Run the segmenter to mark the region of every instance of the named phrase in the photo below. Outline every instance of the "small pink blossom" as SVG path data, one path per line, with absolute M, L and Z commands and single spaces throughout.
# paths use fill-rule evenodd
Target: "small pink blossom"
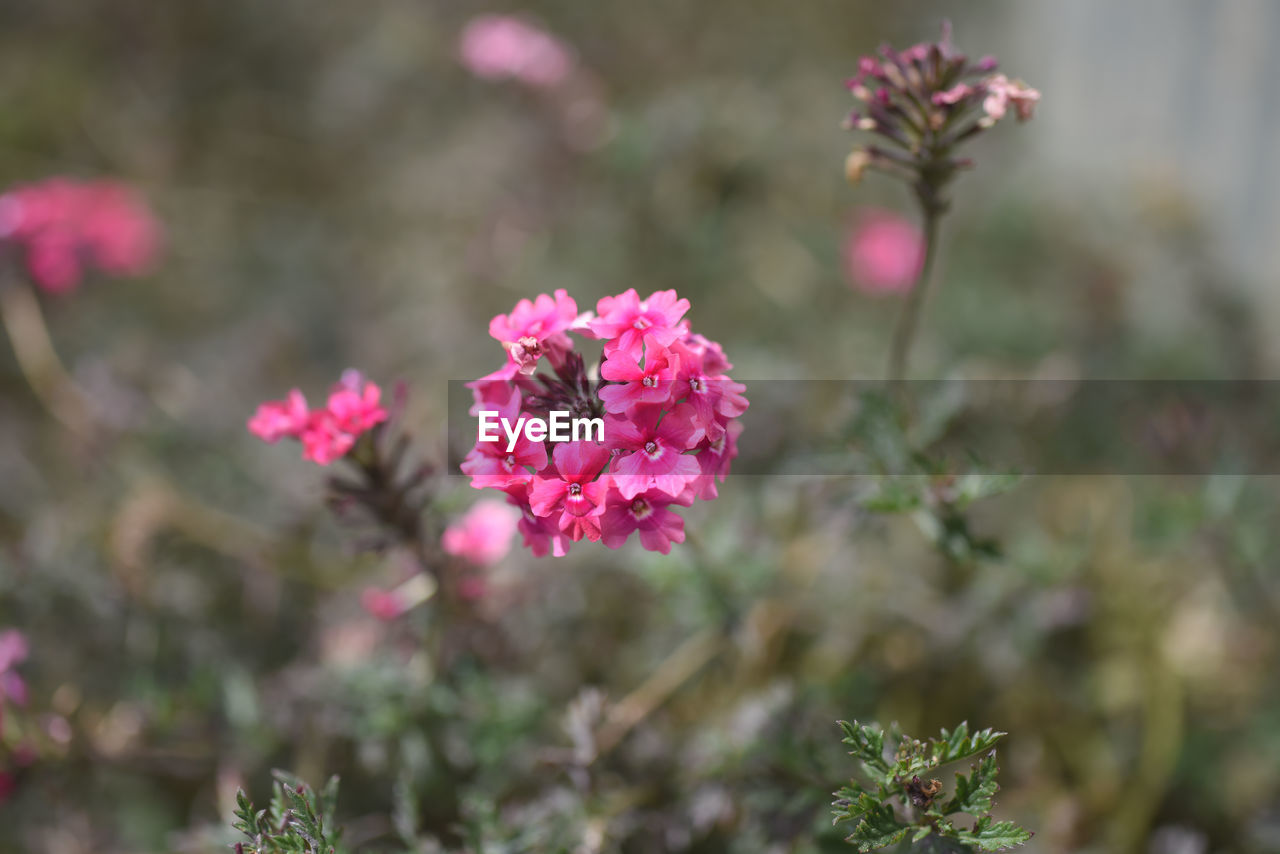
M 847 237 L 844 248 L 846 271 L 853 284 L 870 294 L 902 293 L 911 290 L 924 262 L 924 240 L 918 228 L 906 219 L 888 211 L 872 210 L 863 213 L 854 224 Z
M 606 422 L 605 433 L 612 446 L 632 452 L 616 457 L 611 468 L 616 486 L 624 499 L 631 499 L 648 490 L 657 490 L 673 498 L 680 495 L 689 484 L 697 478 L 701 471 L 697 456 L 684 453 L 703 440 L 705 431 L 697 425 L 695 410 L 689 403 L 681 403 L 665 414 L 660 407 L 650 406 L 637 407 L 624 418 L 612 417 Z
M 511 314 L 495 316 L 490 323 L 490 335 L 504 345 L 509 357 L 507 365 L 493 376 L 508 379 L 519 374 L 527 375 L 533 372 L 539 359 L 544 355 L 551 356 L 553 363 L 570 347 L 564 332 L 574 326 L 578 318 L 577 305 L 564 289 L 558 289 L 553 297 L 542 293 L 531 303 L 527 298 L 518 302 Z
M 656 490 L 650 490 L 627 500 L 616 487 L 608 493 L 605 511 L 601 518 L 602 542 L 610 549 L 620 548 L 633 532 L 638 532 L 642 548 L 668 555 L 672 543 L 682 543 L 685 538 L 683 518 L 668 508 L 673 504 L 688 506 L 693 502 L 693 495 L 687 492 L 675 498 Z
M 618 349 L 608 356 L 600 368 L 601 377 L 614 383 L 603 387 L 598 391 L 608 413 L 622 413 L 639 404 L 650 403 L 661 403 L 669 399 L 672 393 L 671 384 L 676 379 L 680 364 L 679 357 L 657 343 L 645 352 L 643 368 L 626 350 Z
M 108 180 L 79 182 L 61 177 L 16 188 L 0 196 L 0 240 L 14 243 L 23 248 L 28 271 L 37 285 L 50 292 L 67 292 L 76 289 L 87 270 L 95 270 L 111 276 L 144 275 L 154 263 L 159 250 L 160 227 L 146 205 L 133 190 L 120 183 Z
M 597 317 L 587 325 L 598 338 L 609 339 L 605 347 L 606 354 L 620 350 L 639 360 L 647 337 L 661 347 L 668 347 L 687 332 L 687 328 L 681 326 L 681 319 L 690 307 L 689 300 L 678 298 L 675 290 L 655 292 L 642 302 L 633 288 L 620 295 L 602 298 L 597 304 Z
M 508 451 L 506 441 L 484 442 L 478 441 L 461 464 L 461 471 L 472 477 L 472 486 L 477 489 L 489 487 L 507 489 L 518 483 L 526 483 L 531 477 L 530 466 L 536 471 L 545 468 L 548 459 L 545 447 L 542 443 L 531 442 L 522 430 L 512 450 Z M 519 389 L 507 386 L 507 400 L 500 402 L 491 402 L 484 405 L 497 413 L 499 418 L 515 424 L 521 415 L 523 396 Z
M 936 93 L 932 96 L 932 100 L 935 105 L 954 105 L 974 94 L 975 91 L 972 86 L 964 83 L 959 83 L 949 89 Z
M 299 390 L 293 389 L 284 401 L 269 401 L 260 405 L 248 424 L 249 431 L 265 441 L 273 443 L 282 438 L 295 438 L 302 443 L 304 458 L 326 466 L 346 455 L 360 436 L 388 418 L 388 412 L 380 405 L 381 391 L 376 384 L 369 382 L 357 371 L 347 371 L 340 382 L 334 386 L 324 407 L 308 410 L 305 398 Z
M 1017 80 L 1011 81 L 1003 74 L 996 74 L 984 81 L 987 93 L 982 107 L 991 121 L 998 121 L 1004 117 L 1010 104 L 1014 107 L 1019 121 L 1026 121 L 1033 117 L 1034 109 L 1041 96 L 1038 91 Z
M 303 448 L 303 458 L 326 466 L 343 457 L 355 444 L 356 436 L 344 431 L 334 414 L 324 409 L 311 412 L 306 426 L 299 435 Z
M 309 412 L 305 398 L 299 390 L 293 389 L 284 401 L 269 401 L 260 405 L 256 413 L 248 422 L 248 428 L 250 432 L 269 443 L 274 443 L 285 437 L 298 437 L 308 424 Z
M 475 566 L 483 567 L 491 565 L 502 559 L 510 549 L 512 538 L 516 532 L 519 515 L 510 505 L 496 500 L 483 500 L 478 502 L 458 521 L 448 527 L 443 534 L 442 546 L 446 553 L 461 557 Z
M 0 632 L 0 699 L 5 699 L 20 706 L 25 705 L 28 699 L 26 684 L 15 668 L 28 658 L 29 648 L 25 637 L 19 630 L 10 629 Z
M 572 442 L 557 445 L 553 453 L 554 468 L 536 476 L 529 486 L 529 501 L 535 515 L 557 519 L 558 529 L 575 542 L 584 538 L 594 541 L 600 540 L 600 524 L 597 518 L 603 511 L 608 484 L 595 480 L 610 459 L 610 450 L 604 446 L 588 442 Z
M 465 27 L 459 40 L 459 56 L 462 63 L 470 72 L 483 79 L 513 79 L 534 88 L 549 89 L 563 84 L 573 72 L 574 60 L 570 51 L 561 41 L 538 27 L 514 16 L 489 14 L 473 18 Z
M 396 591 L 389 591 L 378 588 L 370 587 L 363 591 L 360 598 L 361 605 L 366 612 L 377 619 L 384 621 L 392 621 L 403 615 L 408 608 L 406 603 Z

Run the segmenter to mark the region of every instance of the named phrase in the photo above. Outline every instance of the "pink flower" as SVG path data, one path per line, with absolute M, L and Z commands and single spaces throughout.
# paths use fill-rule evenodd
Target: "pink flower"
M 463 30 L 459 44 L 459 55 L 462 63 L 472 74 L 485 79 L 513 79 L 534 88 L 554 88 L 567 80 L 574 68 L 574 61 L 570 52 L 559 40 L 542 30 L 516 17 L 505 15 L 483 15 L 472 19 Z
M 723 482 L 729 471 L 731 461 L 738 456 L 737 439 L 743 429 L 742 422 L 734 420 L 728 423 L 722 433 L 715 439 L 705 439 L 700 446 L 696 458 L 699 464 L 701 473 L 691 485 L 698 497 L 705 500 L 715 499 L 718 495 L 717 481 Z
M 924 240 L 916 226 L 899 216 L 888 211 L 870 210 L 858 218 L 848 235 L 844 249 L 846 270 L 852 282 L 868 294 L 901 293 L 910 290 L 920 272 L 924 258 Z
M 391 621 L 402 615 L 407 609 L 406 604 L 396 591 L 389 591 L 378 588 L 370 587 L 363 591 L 360 598 L 361 605 L 366 612 L 378 619 L 384 621 Z
M 35 283 L 49 292 L 69 292 L 79 285 L 85 271 L 90 269 L 114 276 L 142 275 L 153 265 L 160 246 L 160 227 L 147 207 L 131 189 L 114 181 L 75 182 L 61 177 L 17 188 L 0 197 L 0 241 L 10 241 L 24 249 L 27 269 Z
M 558 289 L 553 297 L 542 293 L 534 302 L 524 299 L 517 303 L 510 315 L 498 315 L 492 319 L 489 330 L 492 337 L 503 343 L 508 353 L 508 364 L 491 377 L 510 378 L 520 374 L 529 374 L 533 372 L 539 359 L 544 355 L 552 356 L 554 361 L 570 347 L 569 341 L 563 333 L 574 325 L 578 318 L 577 305 L 564 289 Z
M 322 465 L 328 465 L 346 455 L 361 435 L 388 418 L 388 413 L 380 404 L 381 391 L 377 385 L 366 381 L 358 371 L 347 371 L 332 390 L 325 407 L 308 411 L 305 399 L 299 390 L 293 389 L 285 401 L 269 401 L 261 405 L 248 423 L 249 431 L 265 441 L 273 443 L 284 437 L 297 438 L 303 446 L 303 457 Z
M 522 430 L 512 450 L 508 451 L 505 436 L 494 442 L 477 442 L 461 465 L 461 471 L 472 477 L 472 486 L 476 489 L 490 487 L 506 489 L 517 483 L 527 482 L 531 478 L 530 467 L 537 471 L 547 466 L 547 453 L 543 443 L 531 442 Z M 521 416 L 523 395 L 518 388 L 508 386 L 507 401 L 500 403 L 485 403 L 485 409 L 497 412 L 499 417 L 514 425 Z
M 358 373 L 354 372 L 349 376 L 344 376 L 344 381 L 335 387 L 328 398 L 327 410 L 337 427 L 343 432 L 356 436 L 387 419 L 388 413 L 380 404 L 380 390 L 377 385 L 366 381 Z
M 688 491 L 675 498 L 656 490 L 651 490 L 627 499 L 616 488 L 609 491 L 606 501 L 606 508 L 601 518 L 602 540 L 607 547 L 613 549 L 620 548 L 633 532 L 638 531 L 642 548 L 668 555 L 672 543 L 682 543 L 685 538 L 683 518 L 668 508 L 672 503 L 684 506 L 692 505 L 693 497 Z
M 618 349 L 606 358 L 600 369 L 601 377 L 614 383 L 600 388 L 599 395 L 608 413 L 621 413 L 636 405 L 647 403 L 662 403 L 670 400 L 680 363 L 679 357 L 654 341 L 645 354 L 643 367 L 626 350 Z
M 16 671 L 16 667 L 28 658 L 29 648 L 25 637 L 19 630 L 10 629 L 0 632 L 0 697 L 21 706 L 27 703 L 28 696 L 25 682 Z
M 529 500 L 532 511 L 538 516 L 556 518 L 559 530 L 575 542 L 586 536 L 591 541 L 599 540 L 601 535 L 598 517 L 603 511 L 607 484 L 596 479 L 609 460 L 610 450 L 599 444 L 579 441 L 557 445 L 553 453 L 554 467 L 534 478 L 529 488 Z
M 299 435 L 303 448 L 303 458 L 326 466 L 343 457 L 355 444 L 356 436 L 344 431 L 334 414 L 325 409 L 311 411 L 308 422 Z
M 611 418 L 606 422 L 605 433 L 612 446 L 633 452 L 617 457 L 611 465 L 615 484 L 624 499 L 631 499 L 648 490 L 657 490 L 675 498 L 702 472 L 696 456 L 683 453 L 703 440 L 705 431 L 697 425 L 695 409 L 689 404 L 684 402 L 665 414 L 660 407 L 644 406 L 632 410 L 626 418 Z
M 620 349 L 638 360 L 643 352 L 643 345 L 647 337 L 661 347 L 668 347 L 688 331 L 679 322 L 691 305 L 687 299 L 678 298 L 675 290 L 658 291 L 641 301 L 633 288 L 618 296 L 601 298 L 597 306 L 597 318 L 588 323 L 589 328 L 599 338 L 610 339 L 605 347 L 606 354 Z
M 248 428 L 250 432 L 269 443 L 274 443 L 285 437 L 297 437 L 308 424 L 309 414 L 305 398 L 299 390 L 293 389 L 284 401 L 269 401 L 260 405 L 256 413 L 248 422 Z
M 964 83 L 960 83 L 947 90 L 935 93 L 932 97 L 932 100 L 935 105 L 954 105 L 974 94 L 975 91 L 972 86 Z
M 982 107 L 991 121 L 998 121 L 1005 116 L 1009 103 L 1014 106 L 1019 121 L 1025 121 L 1032 118 L 1035 107 L 1041 96 L 1039 92 L 1019 81 L 1011 81 L 1003 74 L 996 74 L 984 81 L 987 94 Z
M 459 521 L 448 527 L 444 533 L 442 543 L 445 552 L 461 557 L 477 567 L 489 566 L 501 560 L 509 551 L 512 538 L 516 532 L 519 515 L 513 508 L 502 502 L 494 500 L 482 500 L 474 505 Z

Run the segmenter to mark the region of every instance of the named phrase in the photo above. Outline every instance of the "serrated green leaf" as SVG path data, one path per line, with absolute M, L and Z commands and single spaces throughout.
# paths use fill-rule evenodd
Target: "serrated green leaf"
M 942 812 L 948 814 L 961 812 L 978 817 L 982 817 L 991 810 L 994 796 L 999 788 L 996 777 L 998 772 L 996 753 L 993 751 L 971 768 L 970 775 L 956 774 L 957 781 L 954 795 L 943 807 Z
M 839 724 L 846 734 L 842 742 L 853 748 L 849 753 L 858 758 L 871 769 L 885 775 L 889 770 L 889 766 L 883 756 L 884 744 L 884 734 L 882 730 L 854 722 L 840 721 Z
M 994 823 L 990 817 L 986 816 L 978 820 L 973 830 L 961 830 L 956 837 L 962 843 L 973 846 L 982 851 L 1001 851 L 1019 846 L 1030 840 L 1033 834 L 1011 821 Z
M 867 810 L 860 823 L 845 840 L 855 844 L 861 852 L 869 852 L 892 845 L 904 839 L 911 830 L 911 826 L 899 823 L 889 805 L 876 805 L 869 795 L 864 795 L 873 805 Z
M 964 759 L 991 749 L 1006 733 L 989 728 L 970 735 L 967 722 L 960 724 L 953 733 L 943 728 L 941 738 L 932 740 L 933 747 L 939 758 L 937 764 L 944 764 Z

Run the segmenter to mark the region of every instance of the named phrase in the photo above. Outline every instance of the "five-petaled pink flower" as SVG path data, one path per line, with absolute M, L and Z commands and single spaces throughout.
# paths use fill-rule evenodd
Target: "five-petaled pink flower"
M 562 85 L 574 71 L 574 59 L 571 52 L 560 40 L 518 17 L 489 14 L 473 18 L 465 27 L 459 40 L 459 56 L 464 66 L 476 76 L 487 79 L 513 79 L 533 88 L 547 89 Z
M 605 435 L 612 446 L 632 452 L 615 457 L 611 469 L 615 485 L 623 498 L 630 499 L 648 490 L 658 490 L 673 498 L 680 495 L 702 472 L 697 457 L 684 452 L 697 446 L 704 439 L 705 431 L 697 425 L 696 412 L 689 403 L 681 403 L 668 412 L 654 406 L 637 407 L 625 417 L 610 417 L 605 423 Z
M 160 227 L 148 207 L 132 189 L 112 180 L 78 182 L 65 178 L 55 178 L 39 183 L 16 187 L 0 197 L 0 243 L 9 242 L 21 248 L 29 275 L 37 285 L 49 292 L 68 292 L 78 287 L 86 271 L 93 270 L 111 276 L 131 276 L 145 274 L 155 262 L 160 242 Z
M 869 295 L 909 292 L 920 272 L 924 258 L 924 241 L 919 229 L 911 222 L 891 212 L 879 210 L 868 210 L 858 217 L 849 231 L 844 248 L 846 271 L 852 283 Z
M 573 542 L 585 537 L 592 541 L 600 540 L 601 533 L 598 517 L 603 512 L 608 483 L 596 479 L 609 460 L 610 450 L 602 445 L 581 441 L 558 444 L 553 452 L 553 466 L 534 478 L 529 487 L 529 501 L 535 515 L 555 519 L 559 530 Z
M 608 340 L 605 346 L 606 356 L 619 349 L 638 360 L 641 356 L 646 338 L 663 347 L 668 347 L 687 333 L 689 329 L 681 324 L 681 319 L 690 307 L 689 300 L 678 298 L 675 289 L 656 292 L 642 301 L 633 287 L 617 297 L 604 297 L 598 301 L 596 318 L 588 323 L 590 330 L 599 338 Z
M 621 413 L 638 404 L 661 403 L 670 399 L 672 394 L 671 384 L 675 381 L 680 365 L 680 358 L 654 340 L 645 352 L 643 367 L 626 349 L 619 349 L 608 355 L 600 369 L 601 377 L 614 383 L 600 388 L 599 395 L 608 413 Z
M 442 541 L 443 548 L 446 553 L 460 557 L 475 566 L 482 567 L 491 565 L 502 559 L 510 549 L 512 539 L 517 529 L 519 513 L 510 505 L 500 501 L 487 499 L 478 502 L 460 519 L 445 530 Z
M 682 543 L 685 539 L 684 520 L 669 508 L 673 504 L 690 506 L 694 496 L 688 491 L 675 498 L 660 491 L 650 490 L 629 499 L 625 498 L 618 489 L 611 489 L 606 499 L 606 508 L 601 518 L 602 542 L 611 549 L 620 548 L 633 532 L 639 532 L 640 544 L 646 549 L 668 555 L 672 543 Z
M 490 323 L 490 335 L 503 344 L 508 353 L 508 364 L 490 377 L 508 380 L 518 374 L 532 374 L 541 356 L 547 355 L 554 363 L 571 346 L 565 332 L 574 326 L 578 318 L 577 305 L 564 289 L 558 289 L 553 296 L 541 294 L 531 303 L 527 298 L 518 302 L 510 315 L 497 315 Z

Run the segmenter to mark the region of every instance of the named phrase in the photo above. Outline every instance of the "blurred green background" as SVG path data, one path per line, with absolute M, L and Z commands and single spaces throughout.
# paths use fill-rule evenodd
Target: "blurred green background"
M 230 800 L 239 785 L 262 797 L 274 766 L 316 781 L 338 772 L 349 842 L 399 852 L 465 814 L 494 837 L 493 851 L 845 851 L 829 820 L 830 794 L 855 771 L 839 742 L 836 718 L 895 721 L 918 735 L 963 721 L 1006 730 L 999 814 L 1035 829 L 1034 852 L 1280 852 L 1280 600 L 1273 478 L 1034 477 L 966 509 L 972 528 L 1001 545 L 997 556 L 940 547 L 930 512 L 868 513 L 861 480 L 736 477 L 685 516 L 695 542 L 664 556 L 581 544 L 564 561 L 509 554 L 481 611 L 494 643 L 446 680 L 423 660 L 426 609 L 385 625 L 360 611 L 359 590 L 394 579 L 394 560 L 361 553 L 324 511 L 321 473 L 290 449 L 259 444 L 243 428 L 256 404 L 296 386 L 318 394 L 347 366 L 411 387 L 410 427 L 425 457 L 443 458 L 447 382 L 487 374 L 503 357 L 486 324 L 521 298 L 566 287 L 584 309 L 606 294 L 674 288 L 691 300 L 694 329 L 722 343 L 741 381 L 880 377 L 897 302 L 851 289 L 840 260 L 847 224 L 862 206 L 912 211 L 905 190 L 875 175 L 855 189 L 843 182 L 845 79 L 876 45 L 933 39 L 948 15 L 961 51 L 989 54 L 1044 93 L 1034 122 L 999 127 L 971 148 L 978 169 L 960 179 L 914 369 L 922 377 L 1267 378 L 1274 374 L 1280 190 L 1277 4 L 1123 3 L 551 2 L 495 8 L 467 2 L 4 0 L 0 3 L 0 187 L 59 174 L 125 178 L 154 202 L 168 234 L 164 265 L 147 280 L 100 282 L 42 304 L 58 351 L 113 430 L 91 446 L 60 430 L 31 394 L 8 346 L 0 346 L 0 622 L 29 636 L 28 708 L 6 710 L 5 726 L 39 746 L 0 809 L 0 851 L 71 852 L 225 851 Z M 456 61 L 456 36 L 473 14 L 525 13 L 574 46 L 585 75 L 560 99 L 471 77 Z M 600 692 L 612 703 L 685 664 L 681 649 L 697 663 L 589 770 L 567 760 Z M 444 522 L 477 499 L 461 477 L 442 477 L 432 514 Z M 748 417 L 747 430 L 784 431 L 786 424 Z

